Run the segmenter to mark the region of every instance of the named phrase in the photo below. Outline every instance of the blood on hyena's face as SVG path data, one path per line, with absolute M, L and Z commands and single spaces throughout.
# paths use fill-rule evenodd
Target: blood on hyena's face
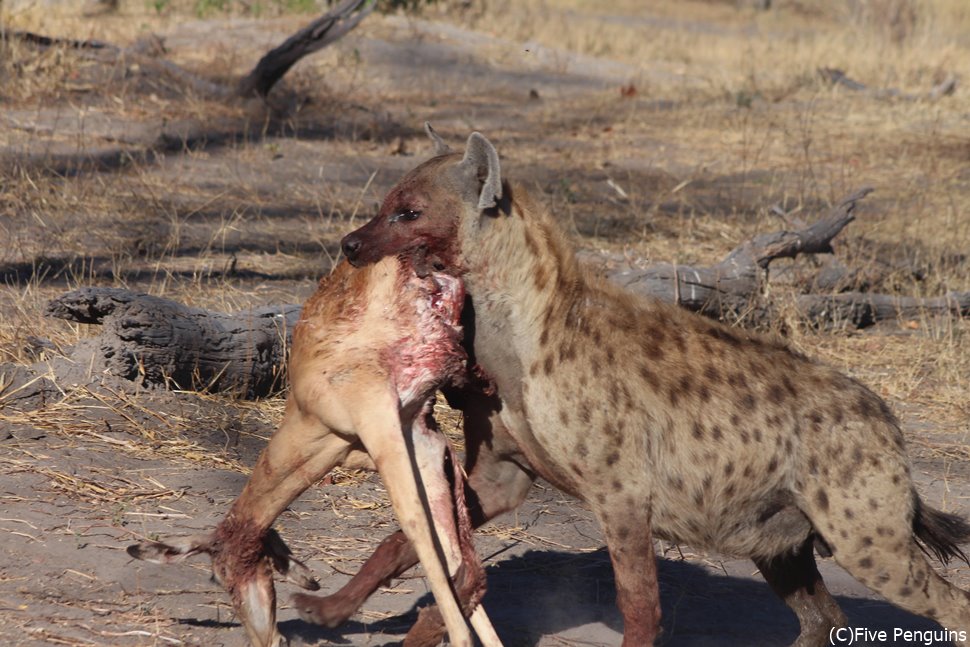
M 343 253 L 352 264 L 359 267 L 374 262 L 387 255 L 413 255 L 419 263 L 440 269 L 453 267 L 456 260 L 457 231 L 462 207 L 461 201 L 454 191 L 448 189 L 449 166 L 461 158 L 453 155 L 432 158 L 409 173 L 389 192 L 376 216 L 363 226 L 343 238 L 341 245 Z

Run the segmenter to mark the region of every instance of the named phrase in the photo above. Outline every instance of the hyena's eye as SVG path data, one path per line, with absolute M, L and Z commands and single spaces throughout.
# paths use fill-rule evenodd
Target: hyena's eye
M 389 222 L 393 223 L 400 222 L 410 222 L 415 220 L 422 214 L 418 211 L 410 210 L 404 210 L 393 215 L 389 218 Z

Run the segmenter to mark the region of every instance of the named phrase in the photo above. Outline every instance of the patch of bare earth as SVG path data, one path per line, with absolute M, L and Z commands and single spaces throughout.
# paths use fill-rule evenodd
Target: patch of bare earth
M 543 197 L 586 253 L 616 260 L 711 264 L 752 234 L 797 225 L 858 185 L 877 187 L 838 242 L 837 256 L 887 293 L 932 296 L 970 288 L 970 118 L 965 85 L 940 100 L 886 98 L 829 86 L 815 74 L 820 65 L 840 66 L 869 85 L 919 95 L 948 73 L 970 80 L 966 14 L 956 0 L 936 0 L 898 24 L 838 12 L 837 3 L 784 3 L 764 14 L 725 3 L 554 2 L 497 2 L 431 9 L 423 19 L 373 15 L 344 40 L 297 65 L 276 96 L 282 112 L 255 103 L 223 104 L 198 98 L 174 81 L 123 58 L 113 60 L 74 50 L 0 41 L 0 361 L 26 363 L 44 355 L 32 337 L 63 347 L 95 331 L 42 316 L 46 300 L 78 285 L 124 286 L 219 310 L 302 301 L 337 259 L 339 238 L 369 217 L 393 181 L 431 152 L 420 126 L 426 119 L 455 144 L 477 128 L 498 144 L 506 170 Z M 130 561 L 123 548 L 138 539 L 209 529 L 236 496 L 282 409 L 281 398 L 254 403 L 192 393 L 76 394 L 31 412 L 0 411 L 0 637 L 14 645 L 242 645 L 244 636 L 205 562 L 165 568 Z M 598 528 L 583 505 L 540 483 L 524 506 L 476 535 L 490 575 L 486 607 L 508 645 L 619 644 L 621 627 L 609 563 Z M 889 401 L 904 423 L 920 493 L 934 507 L 970 514 L 970 358 L 967 321 L 922 317 L 866 331 L 817 332 L 779 321 L 794 346 L 861 379 Z M 798 635 L 794 617 L 771 594 L 750 563 L 663 544 L 660 573 L 665 645 L 780 645 Z M 166 58 L 213 80 L 246 71 L 263 51 L 294 30 L 307 16 L 193 15 L 179 2 L 169 15 L 131 1 L 117 14 L 94 19 L 52 11 L 5 11 L 9 25 L 66 37 L 97 38 L 128 46 L 152 32 L 164 37 Z M 321 578 L 323 593 L 335 591 L 395 526 L 377 477 L 342 472 L 310 490 L 279 520 L 280 533 Z M 429 597 L 422 579 L 408 576 L 383 589 L 345 626 L 330 630 L 304 624 L 286 602 L 290 587 L 279 585 L 282 631 L 296 644 L 379 645 L 398 641 Z M 827 559 L 821 572 L 855 626 L 929 628 L 934 625 L 879 600 Z M 815 259 L 792 261 L 769 288 L 794 297 L 792 274 L 816 272 Z M 946 578 L 970 588 L 970 568 L 957 563 L 945 571 Z

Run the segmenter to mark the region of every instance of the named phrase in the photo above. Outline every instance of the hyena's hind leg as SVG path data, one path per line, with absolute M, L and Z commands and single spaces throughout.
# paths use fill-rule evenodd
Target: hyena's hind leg
M 870 476 L 868 488 L 820 488 L 807 497 L 807 513 L 827 541 L 837 562 L 863 584 L 903 609 L 936 620 L 946 629 L 965 630 L 970 627 L 970 595 L 937 574 L 917 540 L 928 550 L 945 560 L 955 556 L 964 557 L 957 544 L 970 541 L 970 525 L 956 516 L 937 511 L 923 504 L 912 489 L 890 486 L 888 475 L 883 478 Z M 872 491 L 883 493 L 880 497 L 871 496 Z M 957 645 L 970 645 L 966 640 Z
M 834 627 L 845 626 L 846 618 L 828 591 L 817 569 L 813 550 L 814 536 L 809 536 L 803 544 L 787 552 L 768 559 L 757 558 L 753 560 L 772 589 L 789 607 L 797 616 L 801 632 L 793 647 L 818 647 L 829 645 L 829 632 Z

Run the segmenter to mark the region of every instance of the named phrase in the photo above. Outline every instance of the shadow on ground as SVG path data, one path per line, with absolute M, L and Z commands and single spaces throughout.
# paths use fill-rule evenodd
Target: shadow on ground
M 534 647 L 542 643 L 542 636 L 555 635 L 567 640 L 572 629 L 583 627 L 581 645 L 619 644 L 623 621 L 616 607 L 612 568 L 605 547 L 590 553 L 531 551 L 488 567 L 489 590 L 483 604 L 507 647 Z M 660 559 L 658 563 L 663 612 L 663 635 L 660 644 L 668 647 L 780 645 L 792 644 L 799 632 L 795 617 L 756 574 L 753 564 L 750 569 L 757 579 L 724 575 L 684 561 Z M 432 603 L 430 595 L 422 598 L 408 613 L 372 623 L 352 621 L 336 629 L 316 627 L 295 619 L 280 624 L 283 634 L 303 644 L 352 642 L 353 633 L 402 635 L 417 617 L 416 608 Z M 937 624 L 878 600 L 836 595 L 852 626 L 891 631 L 896 627 L 919 630 L 939 629 Z M 396 638 L 383 644 L 398 644 Z

